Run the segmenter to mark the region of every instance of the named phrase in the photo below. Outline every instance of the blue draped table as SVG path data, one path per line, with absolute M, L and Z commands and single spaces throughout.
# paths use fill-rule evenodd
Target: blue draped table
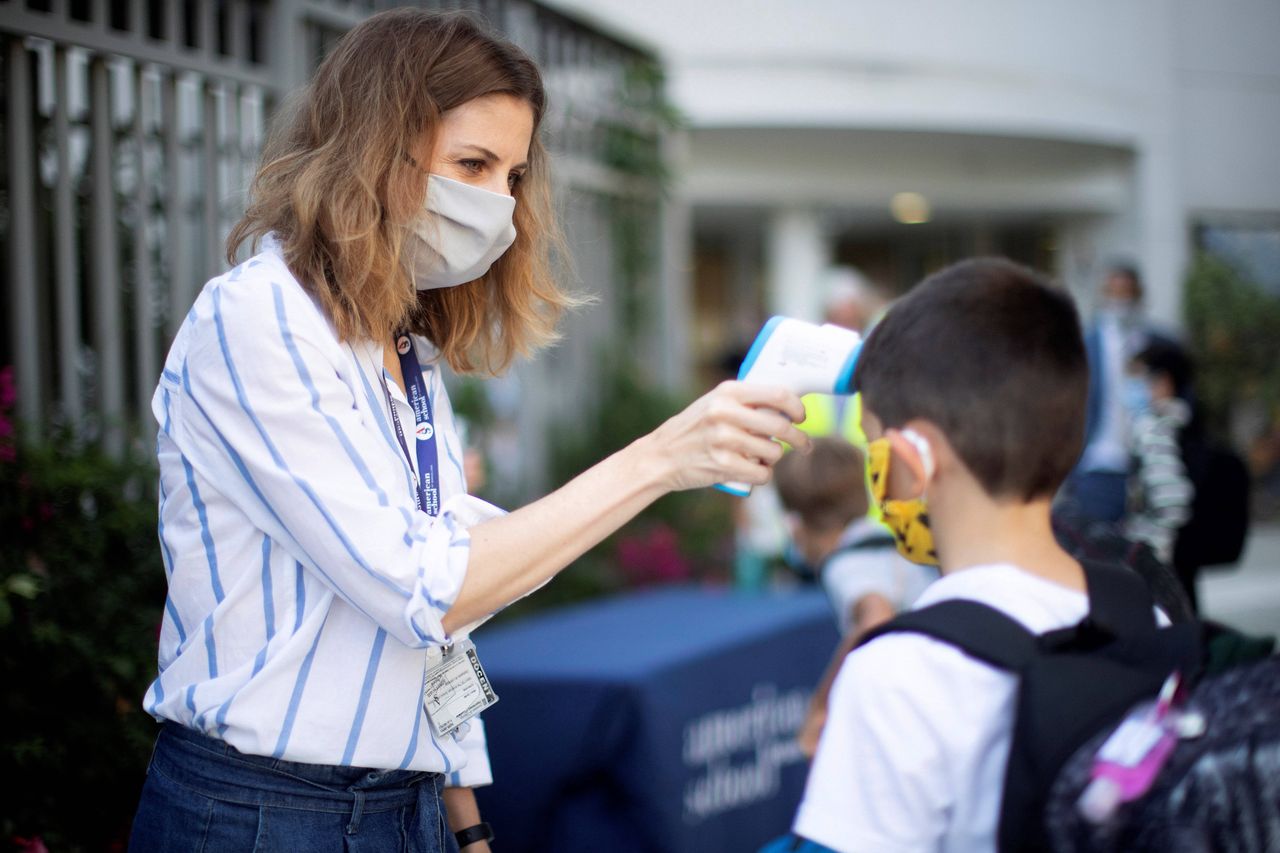
M 743 593 L 720 588 L 672 587 L 546 612 L 516 623 L 478 632 L 475 641 L 500 702 L 484 714 L 496 784 L 478 791 L 482 813 L 493 824 L 503 853 L 745 853 L 787 829 L 801 795 L 807 767 L 793 740 L 813 690 L 839 638 L 826 598 L 814 588 L 780 593 Z

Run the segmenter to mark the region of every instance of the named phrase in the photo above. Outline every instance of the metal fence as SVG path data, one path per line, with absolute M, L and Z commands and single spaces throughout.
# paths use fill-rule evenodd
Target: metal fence
M 241 212 L 270 113 L 288 92 L 302 84 L 333 41 L 359 20 L 393 3 L 328 0 L 0 0 L 0 65 L 4 156 L 0 188 L 0 229 L 5 232 L 1 301 L 7 317 L 0 341 L 0 364 L 14 365 L 20 420 L 37 428 L 67 422 L 118 453 L 134 435 L 150 436 L 149 402 L 166 345 L 204 281 L 221 271 L 224 237 Z M 567 216 L 578 266 L 609 305 L 611 246 L 594 210 L 610 197 L 658 206 L 655 181 L 612 167 L 607 150 L 607 130 L 622 127 L 659 145 L 660 128 L 619 96 L 631 68 L 654 61 L 643 52 L 529 0 L 420 3 L 431 8 L 472 8 L 532 54 L 544 71 L 551 99 L 546 129 L 555 160 L 562 206 L 578 211 Z M 613 319 L 607 309 L 574 319 L 576 348 L 552 360 L 556 380 L 519 410 L 520 433 L 526 435 L 544 431 L 561 396 L 591 382 L 594 346 L 607 337 Z M 546 366 L 526 374 L 526 384 L 546 384 Z M 536 480 L 542 462 L 534 452 L 525 473 Z

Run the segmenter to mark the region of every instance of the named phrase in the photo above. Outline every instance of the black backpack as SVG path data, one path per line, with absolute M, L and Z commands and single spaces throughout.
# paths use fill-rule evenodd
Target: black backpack
M 1242 555 L 1249 526 L 1250 475 L 1244 462 L 1234 451 L 1200 436 L 1184 437 L 1181 443 L 1181 456 L 1195 490 L 1190 520 L 1178 531 L 1174 553 L 1174 566 L 1195 568 L 1236 563 Z
M 1202 680 L 1188 696 L 1184 707 L 1207 721 L 1202 736 L 1179 740 L 1147 794 L 1125 805 L 1109 820 L 1094 823 L 1084 819 L 1076 806 L 1091 778 L 1092 759 L 1110 732 L 1101 732 L 1088 742 L 1062 767 L 1045 809 L 1047 831 L 1054 853 L 1178 853 L 1182 851 L 1231 851 L 1235 853 L 1272 853 L 1280 848 L 1280 659 L 1273 655 Z
M 1200 673 L 1202 644 L 1199 625 L 1191 621 L 1158 628 L 1151 596 L 1141 577 L 1126 569 L 1084 561 L 1090 612 L 1078 625 L 1037 635 L 995 608 L 968 600 L 949 600 L 900 615 L 867 635 L 862 644 L 893 631 L 919 633 L 952 645 L 974 658 L 1019 676 L 1010 754 L 1006 768 L 998 834 L 998 849 L 1005 852 L 1049 850 L 1044 807 L 1061 768 L 1091 737 L 1116 725 L 1134 705 L 1155 697 L 1166 678 L 1176 669 L 1192 680 Z

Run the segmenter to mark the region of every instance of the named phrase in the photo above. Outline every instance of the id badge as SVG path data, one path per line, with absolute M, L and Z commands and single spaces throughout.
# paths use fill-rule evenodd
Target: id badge
M 468 639 L 456 643 L 445 653 L 441 662 L 425 671 L 423 685 L 423 706 L 436 737 L 442 738 L 455 732 L 462 724 L 497 702 L 498 698 L 494 692 L 479 660 L 473 643 Z

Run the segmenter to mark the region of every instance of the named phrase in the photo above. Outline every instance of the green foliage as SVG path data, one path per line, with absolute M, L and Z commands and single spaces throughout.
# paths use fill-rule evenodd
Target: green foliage
M 601 354 L 599 407 L 593 412 L 576 412 L 572 419 L 550 432 L 552 482 L 563 482 L 654 429 L 690 401 L 652 386 L 635 354 L 655 326 L 649 302 L 656 288 L 656 261 L 660 256 L 661 197 L 670 178 L 663 145 L 664 134 L 682 125 L 681 117 L 666 98 L 664 72 L 658 63 L 642 60 L 627 65 L 616 94 L 617 114 L 600 122 L 601 158 L 606 166 L 632 181 L 627 192 L 609 196 L 607 206 L 614 263 L 612 293 L 616 299 L 618 323 L 613 350 Z M 728 579 L 732 548 L 732 499 L 718 491 L 707 489 L 667 495 L 564 571 L 545 589 L 504 611 L 500 618 L 511 619 L 531 611 L 654 583 Z
M 659 202 L 671 178 L 663 147 L 663 136 L 683 124 L 680 115 L 665 97 L 665 74 L 659 64 L 644 59 L 627 64 L 616 95 L 619 113 L 600 122 L 602 162 L 613 170 L 635 180 L 636 193 L 609 197 L 608 202 L 611 242 L 615 250 L 615 274 L 619 304 L 620 338 L 627 347 L 637 341 L 653 319 L 649 314 L 649 298 L 656 260 L 661 255 L 660 236 L 661 209 Z
M 455 415 L 466 423 L 469 429 L 482 433 L 492 427 L 495 418 L 492 406 L 484 391 L 483 380 L 470 376 L 460 376 L 450 386 L 449 395 L 450 403 Z
M 1204 252 L 1195 259 L 1186 281 L 1184 309 L 1191 349 L 1197 363 L 1197 390 L 1212 424 L 1218 431 L 1226 431 L 1235 403 L 1247 399 L 1259 399 L 1273 415 L 1280 406 L 1280 300 L 1246 279 L 1227 262 Z
M 660 64 L 646 60 L 638 60 L 627 64 L 614 100 L 621 115 L 600 121 L 601 141 L 601 159 L 607 166 L 624 174 L 657 182 L 658 188 L 664 188 L 671 176 L 663 154 L 661 140 L 663 133 L 680 127 L 684 122 L 677 110 L 665 97 L 665 74 Z
M 158 551 L 154 469 L 144 462 L 111 460 L 92 448 L 79 447 L 71 434 L 58 433 L 5 454 L 0 466 L 0 524 L 6 532 L 0 547 L 0 660 L 3 666 L 5 735 L 2 755 L 10 782 L 0 826 L 7 838 L 40 836 L 52 851 L 104 849 L 124 837 L 136 804 L 157 727 L 141 708 L 141 699 L 155 672 L 158 628 L 165 594 L 165 575 Z

